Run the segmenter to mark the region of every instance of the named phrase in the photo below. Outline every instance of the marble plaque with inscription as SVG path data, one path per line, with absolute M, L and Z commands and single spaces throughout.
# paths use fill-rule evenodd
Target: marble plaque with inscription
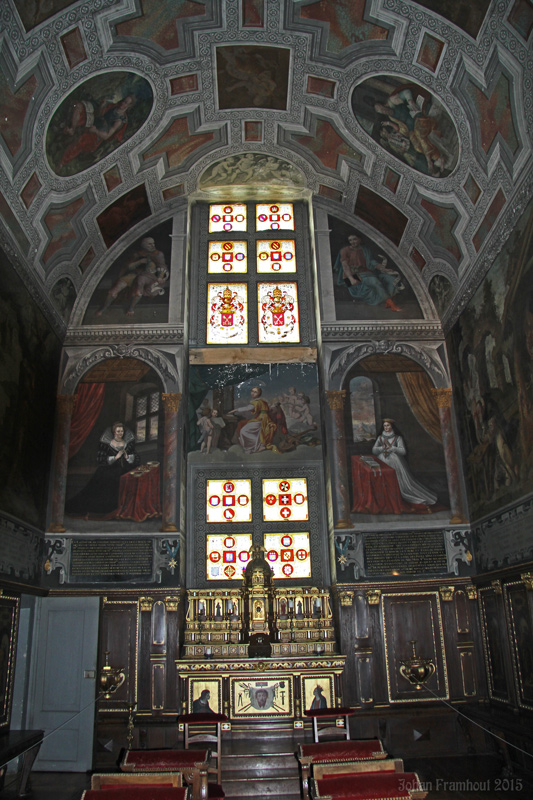
M 364 543 L 365 553 L 366 573 L 367 577 L 382 576 L 394 576 L 420 574 L 447 574 L 447 562 L 444 535 L 442 531 L 398 531 L 393 533 L 383 532 L 374 532 L 366 534 Z
M 72 540 L 69 582 L 98 583 L 112 583 L 151 580 L 153 568 L 153 547 L 151 539 L 132 539 L 94 539 Z

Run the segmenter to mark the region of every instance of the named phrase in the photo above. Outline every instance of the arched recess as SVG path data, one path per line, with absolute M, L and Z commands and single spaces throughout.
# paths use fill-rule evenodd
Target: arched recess
M 380 511 L 367 504 L 358 503 L 362 468 L 383 470 L 372 449 L 382 428 L 381 420 L 377 420 L 376 437 L 368 436 L 357 442 L 352 435 L 353 415 L 350 403 L 350 381 L 357 376 L 367 375 L 373 382 L 375 412 L 383 417 L 395 419 L 397 433 L 401 435 L 407 450 L 409 469 L 419 481 L 423 478 L 435 499 L 415 513 L 437 514 L 448 519 L 464 518 L 463 503 L 451 414 L 451 390 L 447 373 L 436 347 L 384 341 L 360 343 L 345 348 L 332 360 L 328 378 L 328 399 L 331 412 L 333 473 L 335 477 L 336 528 L 352 528 L 361 514 L 394 513 L 385 503 Z
M 104 520 L 110 532 L 120 532 L 127 520 L 128 530 L 177 530 L 178 508 L 177 487 L 178 481 L 177 437 L 180 400 L 178 371 L 168 354 L 154 348 L 130 345 L 110 345 L 78 355 L 69 352 L 70 361 L 64 372 L 57 406 L 56 443 L 51 510 L 50 531 L 65 532 L 65 511 L 69 516 L 69 530 L 83 533 L 90 519 Z M 135 460 L 119 463 L 124 467 L 122 476 L 118 476 L 110 507 L 104 509 L 93 498 L 102 491 L 91 484 L 101 466 L 107 466 L 110 453 L 102 454 L 105 444 L 113 438 L 113 424 L 117 419 L 122 422 L 130 442 L 130 452 L 136 449 Z M 129 495 L 142 489 L 144 496 L 140 511 Z M 87 390 L 79 391 L 83 381 Z

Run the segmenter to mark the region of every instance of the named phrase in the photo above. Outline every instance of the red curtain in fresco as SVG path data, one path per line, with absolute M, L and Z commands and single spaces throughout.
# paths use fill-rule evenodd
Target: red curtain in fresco
M 100 414 L 103 405 L 105 392 L 105 383 L 82 383 L 78 385 L 76 406 L 72 416 L 69 443 L 69 458 L 75 455 L 80 449 L 93 427 Z

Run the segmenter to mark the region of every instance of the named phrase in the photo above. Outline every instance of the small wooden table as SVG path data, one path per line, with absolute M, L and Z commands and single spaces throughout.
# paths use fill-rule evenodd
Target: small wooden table
M 318 742 L 320 736 L 336 733 L 341 733 L 346 740 L 350 740 L 349 722 L 347 718 L 355 713 L 353 709 L 346 707 L 334 708 L 313 709 L 304 711 L 304 715 L 313 719 L 313 724 L 314 742 Z M 334 719 L 344 717 L 344 727 L 332 725 L 318 729 L 318 722 L 322 719 Z
M 3 786 L 6 765 L 12 760 L 19 756 L 23 755 L 22 767 L 19 779 L 18 796 L 23 797 L 29 794 L 27 787 L 30 773 L 44 736 L 44 731 L 40 730 L 13 730 L 0 736 L 0 791 Z

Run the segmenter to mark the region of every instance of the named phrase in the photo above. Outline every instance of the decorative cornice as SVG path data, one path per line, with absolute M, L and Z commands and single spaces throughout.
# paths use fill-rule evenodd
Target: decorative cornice
M 523 573 L 519 576 L 524 583 L 528 591 L 533 591 L 533 575 L 532 571 L 527 573 Z
M 443 340 L 444 334 L 440 321 L 402 322 L 388 322 L 375 321 L 362 323 L 338 323 L 322 322 L 321 327 L 322 341 L 368 341 L 368 339 L 395 339 L 399 337 L 403 340 L 412 339 L 416 341 L 424 340 L 426 341 Z
M 95 326 L 89 326 L 68 331 L 65 340 L 65 345 L 79 345 L 96 344 L 100 345 L 122 343 L 148 344 L 153 343 L 165 343 L 182 344 L 184 339 L 184 324 L 162 324 L 158 325 L 137 327 L 138 326 L 127 326 L 112 328 L 103 328 Z

